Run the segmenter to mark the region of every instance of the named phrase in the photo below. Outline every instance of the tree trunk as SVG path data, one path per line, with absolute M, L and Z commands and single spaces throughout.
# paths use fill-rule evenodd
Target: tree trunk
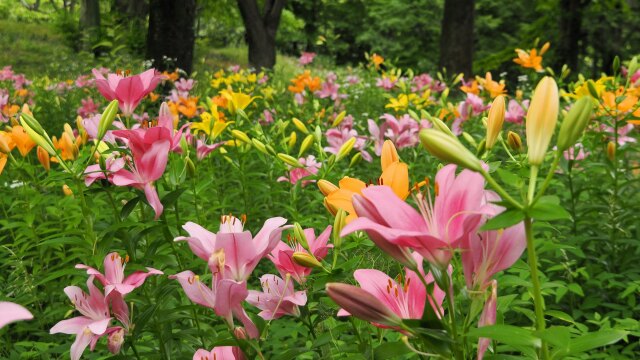
M 83 41 L 82 48 L 87 51 L 91 50 L 93 45 L 98 41 L 100 34 L 100 13 L 99 0 L 82 0 L 81 2 L 79 26 L 81 31 L 83 32 Z
M 577 74 L 579 72 L 578 65 L 578 61 L 580 45 L 579 43 L 582 38 L 582 30 L 581 26 L 583 5 L 581 0 L 560 0 L 560 24 L 559 29 L 560 31 L 558 44 L 556 52 L 557 56 L 556 67 L 561 68 L 564 64 L 568 65 L 572 72 Z
M 195 38 L 194 26 L 195 22 L 196 0 L 151 0 L 149 6 L 149 24 L 147 40 L 147 58 L 153 62 L 153 66 L 160 70 L 173 70 L 177 67 L 190 74 L 192 70 L 193 57 Z
M 249 64 L 257 69 L 266 68 L 271 69 L 275 65 L 276 59 L 276 35 L 281 16 L 286 0 L 265 0 L 263 13 L 261 15 L 256 0 L 237 0 L 240 11 L 245 27 L 248 46 L 249 57 Z
M 149 6 L 147 1 L 143 0 L 116 0 L 113 4 L 112 11 L 116 12 L 118 16 L 122 19 L 131 20 L 137 20 L 144 19 L 149 12 Z
M 472 76 L 474 33 L 474 11 L 475 0 L 445 0 L 444 9 L 444 13 L 442 21 L 442 30 L 440 42 L 440 66 L 446 68 L 449 74 L 453 74 L 464 73 L 467 78 Z

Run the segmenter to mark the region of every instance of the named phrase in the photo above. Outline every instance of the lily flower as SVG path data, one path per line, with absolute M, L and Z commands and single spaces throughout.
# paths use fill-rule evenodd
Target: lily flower
M 58 322 L 50 331 L 51 334 L 60 333 L 76 335 L 76 339 L 71 347 L 71 360 L 79 360 L 86 347 L 90 344 L 94 346 L 98 339 L 106 334 L 111 318 L 108 303 L 103 295 L 97 287 L 93 284 L 94 276 L 90 276 L 87 282 L 87 286 L 89 294 L 85 293 L 82 289 L 76 286 L 68 286 L 64 290 L 74 306 L 82 315 L 69 319 Z
M 193 355 L 193 360 L 244 360 L 245 358 L 242 352 L 239 347 L 231 346 L 218 346 L 209 351 L 204 349 L 200 349 Z
M 465 169 L 456 177 L 456 166 L 451 164 L 444 167 L 437 173 L 434 186 L 434 201 L 429 191 L 417 192 L 414 197 L 420 211 L 418 212 L 400 198 L 387 186 L 372 186 L 362 190 L 362 195 L 354 195 L 354 206 L 359 218 L 345 226 L 341 234 L 343 236 L 358 230 L 365 230 L 373 241 L 380 243 L 387 242 L 397 246 L 413 248 L 431 263 L 443 268 L 447 266 L 452 256 L 452 252 L 466 235 L 480 220 L 485 202 L 484 180 L 478 173 Z
M 222 263 L 229 278 L 239 281 L 245 281 L 249 276 L 260 260 L 273 250 L 280 240 L 282 231 L 289 227 L 283 227 L 287 220 L 281 217 L 275 217 L 267 220 L 260 231 L 253 237 L 249 231 L 243 231 L 243 222 L 236 217 L 224 215 L 222 219 L 218 233 L 214 234 L 197 224 L 189 222 L 182 227 L 189 233 L 189 237 L 177 237 L 173 241 L 186 241 L 195 255 L 208 262 L 213 273 Z
M 131 76 L 124 76 L 118 73 L 112 73 L 108 74 L 106 79 L 98 70 L 93 69 L 93 73 L 96 79 L 95 82 L 99 92 L 105 97 L 107 101 L 118 100 L 120 110 L 127 116 L 131 116 L 133 112 L 144 97 L 155 89 L 157 85 L 163 77 L 154 69 L 150 69 L 142 73 Z
M 227 105 L 228 110 L 233 114 L 236 114 L 238 110 L 243 110 L 251 104 L 257 97 L 252 97 L 249 95 L 239 92 L 234 92 L 230 90 L 224 90 L 219 93 L 228 100 Z
M 491 283 L 491 294 L 489 298 L 486 302 L 479 320 L 478 327 L 494 325 L 496 323 L 497 311 L 497 281 L 493 280 Z M 486 351 L 491 343 L 491 339 L 487 338 L 480 338 L 478 341 L 477 359 L 482 360 Z
M 433 294 L 429 294 L 417 274 L 413 271 L 405 269 L 404 279 L 395 280 L 379 270 L 373 269 L 359 269 L 354 272 L 354 277 L 362 290 L 371 295 L 399 319 L 421 319 L 427 299 L 436 314 L 441 314 L 441 306 L 446 293 L 434 283 Z M 328 292 L 329 296 L 343 308 L 338 312 L 338 316 L 352 315 L 353 309 L 358 310 L 348 301 L 342 301 Z M 399 329 L 392 324 L 364 319 L 371 321 L 375 327 Z M 429 274 L 424 278 L 429 284 L 434 282 L 433 275 Z M 415 256 L 417 261 L 421 266 L 422 260 L 421 256 Z M 360 317 L 356 312 L 353 315 Z M 418 270 L 423 273 L 422 269 Z
M 201 282 L 199 277 L 190 271 L 184 271 L 175 275 L 169 276 L 170 279 L 177 279 L 181 285 L 187 296 L 193 302 L 199 305 L 213 309 L 217 315 L 223 317 L 230 328 L 234 327 L 233 317 L 238 318 L 242 322 L 251 338 L 257 338 L 260 333 L 242 307 L 242 302 L 248 297 L 248 292 L 245 281 L 240 282 L 227 278 L 223 266 L 220 266 L 217 271 L 213 273 L 212 287 L 207 286 Z
M 258 315 L 265 320 L 271 320 L 279 318 L 285 315 L 300 316 L 300 312 L 298 306 L 304 306 L 307 301 L 306 291 L 300 291 L 294 292 L 293 282 L 284 280 L 276 275 L 265 274 L 260 279 L 263 292 L 253 290 L 249 290 L 249 294 L 246 300 L 252 305 L 262 310 Z
M 36 144 L 27 133 L 22 126 L 16 125 L 11 128 L 11 132 L 9 134 L 13 143 L 18 149 L 22 157 L 26 156 Z
M 147 267 L 148 272 L 140 271 L 136 271 L 125 278 L 124 272 L 129 257 L 123 258 L 116 252 L 112 252 L 105 257 L 103 262 L 105 274 L 93 268 L 83 264 L 79 264 L 74 267 L 77 269 L 85 269 L 88 275 L 94 276 L 104 285 L 105 296 L 109 297 L 110 292 L 115 291 L 124 296 L 143 284 L 147 277 L 154 275 L 163 275 L 162 271 L 153 268 Z
M 533 48 L 528 52 L 524 50 L 520 49 L 514 49 L 518 57 L 512 60 L 516 63 L 525 68 L 531 68 L 538 72 L 543 72 L 542 62 L 543 58 L 542 57 L 550 47 L 550 43 L 546 42 L 541 48 L 539 54 L 537 49 Z
M 0 329 L 10 323 L 23 320 L 28 320 L 33 319 L 33 315 L 27 309 L 20 305 L 10 302 L 0 302 Z
M 301 284 L 305 282 L 307 277 L 311 272 L 311 268 L 299 265 L 293 259 L 293 254 L 297 252 L 308 253 L 294 238 L 290 245 L 281 240 L 267 257 L 272 261 L 283 278 L 289 275 L 297 282 Z M 331 234 L 332 226 L 328 226 L 317 238 L 313 228 L 304 229 L 304 234 L 312 256 L 319 261 L 326 257 L 328 250 L 334 246 L 327 243 Z
M 155 212 L 155 219 L 159 218 L 163 211 L 163 207 L 153 183 L 162 176 L 166 167 L 172 139 L 172 135 L 170 131 L 163 127 L 152 127 L 145 131 L 129 130 L 119 130 L 113 132 L 114 136 L 127 139 L 133 158 L 133 163 L 129 163 L 129 169 L 121 169 L 113 175 L 112 182 L 118 186 L 131 186 L 144 191 L 147 199 L 149 203 Z

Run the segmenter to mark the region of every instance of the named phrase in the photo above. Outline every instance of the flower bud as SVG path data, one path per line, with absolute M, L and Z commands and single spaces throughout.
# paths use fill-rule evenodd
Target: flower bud
M 302 142 L 301 145 L 299 152 L 298 157 L 301 157 L 313 144 L 315 140 L 315 138 L 313 134 L 308 134 Z
M 423 129 L 419 134 L 422 145 L 433 155 L 441 160 L 453 163 L 474 171 L 481 171 L 482 168 L 480 160 L 476 157 L 456 139 L 440 131 L 432 129 Z
M 338 161 L 348 155 L 353 148 L 356 142 L 356 137 L 352 137 L 342 145 L 336 157 L 336 161 Z
M 288 145 L 289 149 L 293 148 L 295 145 L 297 141 L 297 136 L 296 132 L 292 131 L 289 138 Z
M 438 130 L 444 133 L 449 136 L 454 137 L 456 137 L 455 136 L 448 127 L 443 121 L 436 117 L 430 116 L 428 116 L 428 120 L 433 124 L 433 128 Z
M 293 118 L 292 121 L 295 127 L 299 130 L 305 134 L 309 134 L 309 131 L 305 125 L 302 121 L 296 118 Z
M 231 130 L 231 135 L 235 138 L 245 143 L 250 144 L 252 143 L 248 135 L 242 131 L 234 129 L 235 130 Z
M 50 170 L 50 156 L 48 152 L 41 147 L 39 145 L 37 148 L 37 157 L 39 161 L 47 172 Z
M 292 256 L 292 258 L 295 263 L 304 267 L 311 268 L 318 268 L 322 267 L 322 264 L 315 258 L 316 257 L 305 252 L 294 252 Z
M 304 168 L 304 167 L 298 160 L 291 156 L 283 153 L 278 153 L 277 156 L 278 158 L 287 164 L 298 168 Z
M 370 293 L 356 286 L 339 283 L 328 283 L 326 286 L 326 292 L 332 300 L 350 314 L 364 320 L 388 326 L 398 326 L 402 321 L 392 310 Z
M 271 155 L 268 151 L 264 143 L 263 143 L 255 138 L 254 137 L 251 141 L 254 147 L 259 151 L 265 154 L 266 155 Z
M 246 340 L 248 337 L 248 335 L 244 327 L 240 327 L 240 326 L 234 328 L 233 333 L 235 338 L 238 339 Z
M 334 120 L 331 126 L 334 127 L 338 126 L 344 119 L 346 115 L 346 111 L 343 111 L 339 113 Z
M 607 145 L 607 156 L 611 162 L 615 161 L 616 153 L 616 144 L 612 141 L 610 141 Z
M 117 354 L 120 352 L 122 345 L 124 342 L 124 329 L 121 328 L 117 330 L 112 332 L 108 335 L 108 350 L 113 354 Z M 117 105 L 117 100 L 116 103 Z
M 526 136 L 528 151 L 528 160 L 531 165 L 540 165 L 543 161 L 552 136 L 555 130 L 558 115 L 559 101 L 557 84 L 553 78 L 545 76 L 537 85 L 526 116 Z
M 97 139 L 102 140 L 108 130 L 111 126 L 115 118 L 119 108 L 118 105 L 118 100 L 112 100 L 102 113 L 98 127 Z
M 335 191 L 339 190 L 339 187 L 328 181 L 323 179 L 322 179 L 317 182 L 318 187 L 323 195 L 327 196 Z
M 62 187 L 63 192 L 65 196 L 73 196 L 73 192 L 72 191 L 68 185 L 64 184 Z
M 490 150 L 495 144 L 497 140 L 499 134 L 502 129 L 504 121 L 505 113 L 505 100 L 503 95 L 498 95 L 494 100 L 489 111 L 487 122 L 486 144 L 486 148 Z
M 185 166 L 187 174 L 191 177 L 194 177 L 196 173 L 196 170 L 195 165 L 192 160 L 188 157 L 186 157 L 185 160 Z
M 28 115 L 22 114 L 20 122 L 22 126 L 25 131 L 36 144 L 40 146 L 52 156 L 57 156 L 57 153 L 55 149 L 51 140 L 41 127 L 37 121 Z M 35 123 L 42 131 L 42 135 L 33 129 L 30 125 Z M 30 117 L 29 121 L 25 120 Z
M 513 131 L 509 131 L 507 137 L 507 143 L 512 150 L 519 152 L 521 152 L 523 147 L 522 145 L 522 141 L 519 135 Z
M 309 247 L 307 239 L 303 229 L 301 225 L 297 222 L 295 222 L 293 228 L 294 236 L 296 241 L 305 249 L 309 251 Z
M 353 167 L 354 166 L 361 161 L 362 157 L 362 153 L 360 152 L 358 152 L 354 154 L 350 161 L 349 166 L 349 167 Z
M 394 144 L 391 140 L 386 140 L 383 144 L 381 154 L 381 166 L 383 171 L 390 165 L 395 162 L 399 161 L 400 159 Z
M 570 110 L 562 122 L 558 137 L 557 149 L 561 152 L 575 144 L 582 134 L 588 123 L 591 117 L 593 107 L 593 103 L 590 97 L 584 96 L 574 103 Z
M 343 209 L 338 209 L 334 221 L 332 232 L 332 238 L 334 246 L 334 250 L 338 250 L 341 246 L 342 240 L 341 234 L 342 230 L 346 224 L 346 220 L 347 214 Z
M 600 94 L 599 94 L 595 84 L 593 81 L 594 80 L 589 79 L 586 83 L 587 84 L 587 88 L 591 97 L 595 98 L 593 99 L 598 99 L 600 98 Z

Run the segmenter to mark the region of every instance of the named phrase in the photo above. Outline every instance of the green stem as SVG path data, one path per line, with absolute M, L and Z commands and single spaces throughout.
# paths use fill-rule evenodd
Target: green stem
M 535 195 L 531 201 L 529 205 L 531 207 L 541 198 L 550 184 L 552 179 L 555 174 L 556 169 L 559 164 L 561 156 L 562 156 L 560 151 L 555 153 L 554 161 L 552 163 L 548 173 L 539 191 Z M 532 176 L 533 174 L 533 166 L 532 168 Z M 528 190 L 531 191 L 531 188 Z M 531 182 L 530 185 L 531 187 Z
M 530 269 L 536 319 L 536 328 L 539 332 L 543 332 L 546 326 L 544 314 L 544 310 L 545 306 L 543 297 L 541 291 L 540 279 L 539 279 L 537 259 L 532 228 L 532 218 L 527 215 L 524 220 L 526 239 L 527 243 L 528 263 Z M 542 339 L 542 344 L 541 355 L 542 359 L 549 359 L 548 348 L 546 342 Z
M 448 284 L 446 292 L 447 292 L 448 305 L 449 309 L 448 314 L 449 315 L 450 327 L 453 340 L 453 354 L 455 359 L 464 359 L 464 356 L 460 348 L 460 342 L 458 338 L 455 311 L 455 307 L 453 290 L 452 285 Z
M 533 202 L 532 200 L 534 197 L 536 186 L 537 178 L 539 170 L 539 167 L 536 165 L 532 165 L 530 169 L 530 179 L 529 183 L 527 200 L 532 204 Z M 541 191 L 539 194 L 542 193 Z
M 502 198 L 508 202 L 513 206 L 518 209 L 522 210 L 525 208 L 521 204 L 508 194 L 493 178 L 490 174 L 483 169 L 480 173 L 481 173 L 491 188 L 493 188 Z
M 93 244 L 92 249 L 92 255 L 95 255 L 97 246 L 97 242 L 98 240 L 93 227 L 93 220 L 91 216 L 90 210 L 86 202 L 84 191 L 85 184 L 83 183 L 82 179 L 77 178 L 76 180 L 78 192 L 81 204 L 82 213 L 86 228 L 85 238 Z

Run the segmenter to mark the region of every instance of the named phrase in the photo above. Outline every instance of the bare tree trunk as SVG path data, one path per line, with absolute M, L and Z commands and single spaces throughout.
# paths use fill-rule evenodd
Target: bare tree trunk
M 560 31 L 558 45 L 556 50 L 557 58 L 556 67 L 560 68 L 566 63 L 572 71 L 577 74 L 579 72 L 578 65 L 578 61 L 580 45 L 579 43 L 583 36 L 581 27 L 582 15 L 583 1 L 579 0 L 560 0 Z
M 81 0 L 80 17 L 80 29 L 83 33 L 83 49 L 87 50 L 91 50 L 92 46 L 96 43 L 99 38 L 100 28 L 100 15 L 99 0 Z
M 195 39 L 194 27 L 195 23 L 196 0 L 151 0 L 149 4 L 149 24 L 147 40 L 147 58 L 153 61 L 153 66 L 160 70 L 172 70 L 177 67 L 191 74 Z
M 262 14 L 260 13 L 256 0 L 237 0 L 240 11 L 245 27 L 247 40 L 249 49 L 249 64 L 257 69 L 266 68 L 273 68 L 276 61 L 276 35 L 282 12 L 287 0 L 265 0 Z
M 440 44 L 440 66 L 446 68 L 450 74 L 464 73 L 466 78 L 472 76 L 474 36 L 474 26 L 475 0 L 445 0 L 444 9 L 444 13 L 442 21 L 442 30 Z

